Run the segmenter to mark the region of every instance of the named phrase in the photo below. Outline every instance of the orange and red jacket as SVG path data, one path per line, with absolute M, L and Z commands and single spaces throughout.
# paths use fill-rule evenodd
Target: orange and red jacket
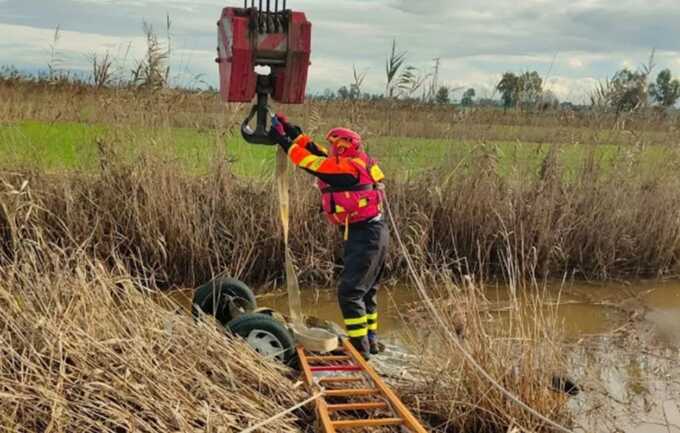
M 379 184 L 384 180 L 384 175 L 378 165 L 362 152 L 354 157 L 330 156 L 326 150 L 312 142 L 311 137 L 302 134 L 288 146 L 283 146 L 292 162 L 296 165 L 319 179 L 319 186 L 323 194 L 323 208 L 331 222 L 337 224 L 349 224 L 369 219 L 380 214 L 382 193 L 378 188 Z M 356 198 L 356 204 L 349 198 Z

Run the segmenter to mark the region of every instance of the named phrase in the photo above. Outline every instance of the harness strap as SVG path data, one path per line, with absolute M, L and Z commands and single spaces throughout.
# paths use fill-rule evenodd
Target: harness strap
M 351 192 L 364 191 L 377 190 L 382 189 L 380 184 L 375 183 L 377 184 L 358 185 L 350 187 L 328 187 L 321 189 L 321 193 L 328 193 Z

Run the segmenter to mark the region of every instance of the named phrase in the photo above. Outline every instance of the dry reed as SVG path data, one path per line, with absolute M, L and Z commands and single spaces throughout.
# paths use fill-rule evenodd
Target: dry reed
M 555 145 L 544 160 L 540 174 L 520 170 L 504 176 L 497 174 L 495 148 L 485 146 L 450 162 L 446 166 L 415 179 L 389 180 L 388 188 L 402 234 L 419 265 L 435 270 L 454 269 L 458 275 L 470 273 L 490 278 L 502 277 L 506 243 L 512 244 L 519 251 L 517 265 L 523 276 L 594 278 L 628 278 L 677 274 L 680 257 L 680 226 L 676 217 L 680 211 L 680 159 L 668 159 L 649 169 L 642 169 L 637 154 L 623 150 L 609 169 L 588 158 L 568 174 L 556 157 L 561 148 Z M 225 166 L 218 163 L 208 176 L 186 175 L 177 163 L 156 158 L 152 153 L 132 162 L 112 154 L 102 154 L 102 169 L 91 173 L 52 174 L 18 167 L 0 173 L 0 262 L 13 255 L 14 245 L 23 228 L 40 228 L 47 239 L 63 248 L 80 248 L 106 263 L 115 255 L 136 276 L 157 287 L 194 286 L 223 271 L 257 285 L 281 278 L 283 258 L 282 237 L 277 225 L 272 180 L 251 180 L 234 177 Z M 292 205 L 291 246 L 303 283 L 332 284 L 339 260 L 339 233 L 327 226 L 318 212 L 317 194 L 299 173 L 293 182 L 296 193 Z M 23 196 L 13 193 L 23 186 L 34 203 L 29 220 L 17 220 L 16 210 Z M 389 259 L 389 275 L 398 278 L 405 276 L 404 260 L 394 249 Z
M 302 391 L 294 387 L 282 368 L 263 359 L 243 343 L 229 338 L 212 323 L 195 320 L 163 307 L 118 265 L 110 272 L 109 266 L 90 260 L 86 252 L 70 254 L 46 244 L 34 244 L 22 239 L 16 259 L 0 268 L 0 430 L 16 432 L 128 432 L 193 431 L 222 432 L 239 431 L 287 408 L 304 399 Z M 301 423 L 295 414 L 272 422 L 271 431 L 297 432 Z
M 455 107 L 398 101 L 333 101 L 311 100 L 300 106 L 281 106 L 292 118 L 317 131 L 324 131 L 339 124 L 351 125 L 369 139 L 376 137 L 404 137 L 535 143 L 578 144 L 616 144 L 627 145 L 652 144 L 663 145 L 678 144 L 680 117 L 677 113 L 654 110 L 619 114 L 571 110 L 530 112 L 519 110 L 501 110 L 493 108 L 479 108 L 462 110 Z M 246 104 L 223 104 L 216 93 L 167 89 L 152 91 L 134 88 L 100 89 L 84 83 L 43 80 L 28 81 L 20 75 L 3 75 L 0 69 L 0 122 L 13 122 L 27 119 L 45 121 L 63 121 L 133 125 L 145 127 L 163 126 L 216 129 L 224 128 L 236 130 L 250 107 Z
M 441 281 L 432 293 L 437 299 L 438 310 L 450 327 L 455 328 L 464 347 L 474 358 L 478 364 L 506 389 L 542 415 L 558 423 L 569 424 L 571 420 L 566 395 L 553 389 L 553 380 L 565 367 L 562 336 L 555 311 L 545 306 L 540 295 L 518 294 L 510 297 L 509 307 L 500 311 L 493 311 L 481 290 L 470 282 L 459 287 Z M 417 309 L 409 314 L 409 322 L 415 324 L 406 338 L 415 354 L 408 365 L 409 380 L 395 381 L 399 391 L 422 418 L 427 420 L 436 432 L 506 432 L 510 431 L 551 432 L 553 428 L 528 413 L 493 387 L 463 356 L 447 334 L 438 326 L 432 326 L 428 315 Z

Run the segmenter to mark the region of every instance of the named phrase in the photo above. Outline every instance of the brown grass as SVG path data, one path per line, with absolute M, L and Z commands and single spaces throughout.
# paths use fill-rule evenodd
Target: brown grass
M 323 132 L 340 124 L 352 126 L 363 134 L 364 138 L 383 137 L 446 138 L 462 140 L 568 144 L 677 144 L 680 117 L 677 113 L 654 110 L 643 112 L 613 114 L 587 111 L 541 111 L 503 110 L 492 108 L 478 108 L 463 110 L 457 108 L 397 101 L 327 101 L 313 100 L 300 105 L 274 107 L 282 109 L 313 132 Z M 100 89 L 86 84 L 61 81 L 40 80 L 28 82 L 21 76 L 4 76 L 0 70 L 0 122 L 10 122 L 28 119 L 46 121 L 67 121 L 157 127 L 162 126 L 236 130 L 250 108 L 248 104 L 223 104 L 217 94 L 210 92 L 192 92 L 168 89 L 153 91 L 141 89 Z
M 430 107 L 401 107 L 392 111 L 360 103 L 311 103 L 293 109 L 312 131 L 342 120 L 367 129 L 369 134 L 428 135 L 411 124 L 426 125 L 439 136 L 457 140 L 476 133 L 476 146 L 464 154 L 450 154 L 443 160 L 432 161 L 431 170 L 416 178 L 405 178 L 390 172 L 388 187 L 394 209 L 410 249 L 423 267 L 490 278 L 503 277 L 502 263 L 507 243 L 516 247 L 519 275 L 544 277 L 623 278 L 677 274 L 680 257 L 680 160 L 675 119 L 641 115 L 630 119 L 640 130 L 610 128 L 610 119 L 565 113 L 530 113 L 486 111 L 466 113 Z M 89 172 L 48 173 L 32 168 L 0 167 L 0 262 L 13 255 L 15 242 L 38 227 L 48 240 L 67 250 L 82 250 L 105 263 L 122 262 L 135 275 L 157 286 L 194 286 L 223 271 L 258 285 L 281 277 L 283 258 L 282 238 L 276 222 L 272 179 L 243 179 L 230 173 L 219 137 L 230 134 L 240 115 L 240 106 L 220 107 L 215 96 L 172 91 L 151 93 L 114 90 L 93 91 L 90 87 L 67 85 L 50 88 L 46 85 L 5 82 L 0 85 L 0 121 L 31 119 L 111 122 L 132 130 L 133 126 L 190 126 L 215 132 L 214 165 L 207 175 L 189 175 L 179 162 L 153 153 L 158 140 L 171 149 L 171 134 L 135 139 L 123 145 L 143 149 L 140 158 L 130 162 L 116 142 L 102 137 L 98 142 L 100 170 Z M 303 283 L 332 284 L 339 259 L 339 235 L 318 215 L 318 199 L 304 174 L 297 173 L 293 184 L 292 247 Z M 486 139 L 512 136 L 514 140 L 551 140 L 540 168 L 521 163 L 500 167 L 501 149 Z M 399 278 L 405 276 L 403 260 L 394 249 L 389 261 L 389 275 Z M 645 158 L 646 150 L 661 139 L 665 156 L 652 162 Z M 582 146 L 583 159 L 565 160 L 566 146 Z M 623 142 L 603 156 L 595 144 L 615 139 Z M 18 210 L 29 195 L 34 206 L 26 219 Z M 504 152 L 522 152 L 522 142 Z M 574 134 L 561 133 L 559 128 L 571 128 Z
M 13 216 L 9 239 L 12 248 L 0 268 L 0 399 L 0 424 L 8 431 L 90 432 L 161 431 L 237 431 L 271 416 L 304 399 L 301 390 L 294 389 L 284 370 L 258 357 L 240 342 L 229 339 L 210 322 L 194 322 L 191 318 L 167 309 L 147 288 L 153 280 L 131 277 L 125 263 L 111 250 L 107 263 L 91 259 L 93 244 L 55 244 L 37 221 L 43 205 L 25 184 L 3 194 L 4 213 Z M 440 280 L 431 280 L 431 286 L 445 288 L 432 294 L 440 298 L 441 311 L 452 323 L 463 320 L 466 346 L 480 363 L 504 385 L 542 413 L 559 420 L 567 419 L 564 398 L 547 389 L 546 367 L 563 365 L 557 355 L 561 342 L 552 314 L 539 311 L 538 297 L 533 310 L 515 310 L 506 318 L 497 318 L 508 326 L 500 327 L 489 321 L 483 297 L 471 284 L 462 290 Z M 413 348 L 423 355 L 410 369 L 416 380 L 398 384 L 407 402 L 438 431 L 496 432 L 515 424 L 537 433 L 547 429 L 490 389 L 459 356 L 445 336 L 435 330 L 433 334 L 412 340 Z M 302 411 L 267 426 L 268 431 L 294 432 L 303 430 L 310 421 Z M 424 319 L 419 329 L 431 329 Z M 155 275 L 149 268 L 140 274 Z M 65 232 L 70 242 L 76 237 Z
M 680 206 L 680 181 L 677 161 L 666 161 L 653 172 L 641 172 L 633 158 L 623 158 L 609 171 L 590 166 L 587 160 L 572 180 L 566 180 L 561 167 L 547 157 L 540 177 L 520 172 L 503 177 L 495 174 L 493 149 L 480 149 L 468 158 L 467 168 L 456 172 L 438 172 L 413 180 L 390 180 L 388 188 L 402 234 L 420 266 L 435 270 L 454 270 L 456 275 L 471 273 L 486 278 L 503 277 L 502 262 L 508 242 L 518 251 L 518 274 L 543 277 L 610 278 L 677 274 L 680 255 L 680 225 L 676 222 Z M 82 250 L 106 263 L 121 262 L 136 276 L 158 286 L 193 286 L 222 271 L 256 284 L 268 282 L 281 276 L 283 259 L 282 236 L 276 223 L 275 202 L 271 181 L 247 181 L 235 177 L 218 165 L 208 177 L 183 174 L 175 164 L 154 160 L 152 156 L 132 162 L 104 158 L 105 168 L 95 173 L 48 174 L 34 171 L 0 173 L 0 262 L 13 256 L 16 242 L 30 240 L 37 227 L 49 241 L 65 249 Z M 308 185 L 308 179 L 297 175 L 293 188 L 297 191 L 292 210 L 292 249 L 304 283 L 332 284 L 339 259 L 339 233 L 327 226 L 317 211 L 317 195 Z M 404 261 L 394 248 L 389 259 L 389 275 L 398 278 L 405 276 Z M 29 198 L 31 211 L 25 211 Z
M 552 376 L 564 371 L 566 364 L 563 351 L 564 341 L 555 311 L 546 306 L 541 296 L 521 294 L 510 297 L 510 305 L 501 311 L 493 311 L 483 291 L 470 282 L 460 288 L 444 281 L 435 286 L 442 288 L 433 292 L 438 310 L 452 330 L 456 329 L 464 347 L 493 379 L 537 412 L 557 423 L 568 425 L 571 421 L 566 395 L 551 388 Z M 553 428 L 520 407 L 498 391 L 463 357 L 459 349 L 440 326 L 432 326 L 429 312 L 418 308 L 408 314 L 409 323 L 414 325 L 406 339 L 415 354 L 408 365 L 408 380 L 396 381 L 396 386 L 409 404 L 439 432 L 507 432 L 517 428 L 521 431 L 540 432 L 553 432 Z
M 37 245 L 21 239 L 14 262 L 0 267 L 0 430 L 16 432 L 140 432 L 189 431 L 226 432 L 239 431 L 288 408 L 304 399 L 301 389 L 295 389 L 282 368 L 261 358 L 242 343 L 231 339 L 209 322 L 194 322 L 190 316 L 181 315 L 160 306 L 136 280 L 129 277 L 123 267 L 91 261 L 86 251 L 72 255 L 45 243 Z M 299 432 L 301 421 L 295 414 L 271 423 L 271 431 Z

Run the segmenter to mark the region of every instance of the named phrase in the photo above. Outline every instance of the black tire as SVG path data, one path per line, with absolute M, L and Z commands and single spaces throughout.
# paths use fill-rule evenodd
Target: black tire
M 241 316 L 233 320 L 227 324 L 226 329 L 236 335 L 241 337 L 259 353 L 264 356 L 276 359 L 289 366 L 294 367 L 297 360 L 294 338 L 285 326 L 270 316 L 264 314 L 254 313 L 249 313 Z
M 219 323 L 224 326 L 234 318 L 232 308 L 235 307 L 244 314 L 257 308 L 257 305 L 254 293 L 246 284 L 236 279 L 224 277 L 219 277 L 197 288 L 195 291 L 192 303 L 192 313 L 195 318 L 199 317 L 201 311 L 205 314 L 213 315 Z M 233 299 L 233 303 L 229 302 Z

